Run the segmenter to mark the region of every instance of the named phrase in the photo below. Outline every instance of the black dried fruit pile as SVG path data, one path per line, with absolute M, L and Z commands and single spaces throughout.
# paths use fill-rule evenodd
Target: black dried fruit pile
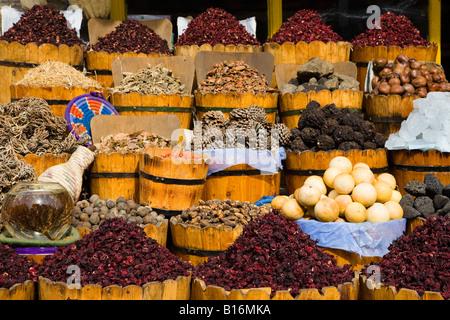
M 336 149 L 346 151 L 354 149 L 372 149 L 383 148 L 387 139 L 385 135 L 376 132 L 374 124 L 364 118 L 363 114 L 351 112 L 346 108 L 338 108 L 333 104 L 329 104 L 321 107 L 319 103 L 315 101 L 311 101 L 306 107 L 305 111 L 300 117 L 296 128 L 291 129 L 291 138 L 289 150 L 302 152 L 309 150 L 314 152 L 319 151 L 326 151 Z
M 413 219 L 419 217 L 428 218 L 434 216 L 441 216 L 450 217 L 450 183 L 445 187 L 438 178 L 432 174 L 426 174 L 423 182 L 419 181 L 413 181 L 406 183 L 403 188 L 408 193 L 403 196 L 400 202 L 404 212 L 404 218 L 409 219 Z
M 246 30 L 244 26 L 231 14 L 220 8 L 215 8 L 211 7 L 189 22 L 185 31 L 179 38 L 175 46 L 192 45 L 196 45 L 209 44 L 213 46 L 217 44 L 230 45 L 228 44 L 235 45 L 241 44 L 246 45 L 260 45 L 256 38 Z
M 337 266 L 336 261 L 333 256 L 321 250 L 311 238 L 299 228 L 295 222 L 289 221 L 277 213 L 269 213 L 256 219 L 244 227 L 243 232 L 229 248 L 219 256 L 210 258 L 203 264 L 196 266 L 193 272 L 193 277 L 201 279 L 208 285 L 214 285 L 222 287 L 226 290 L 271 287 L 273 296 L 278 290 L 289 290 L 294 298 L 301 288 L 315 288 L 319 289 L 329 286 L 337 286 L 353 279 L 353 272 L 348 264 L 342 267 Z
M 57 45 L 65 44 L 69 46 L 81 45 L 83 44 L 82 40 L 78 37 L 76 30 L 68 28 L 67 21 L 63 14 L 55 10 L 49 6 L 44 6 L 34 5 L 32 8 L 24 12 L 17 23 L 16 23 L 1 36 L 0 39 L 9 42 L 18 42 L 23 45 L 30 43 L 35 43 L 36 45 L 47 44 L 52 44 Z
M 52 255 L 45 258 L 42 264 L 36 268 L 37 274 L 56 282 L 59 281 L 66 282 L 68 277 L 67 268 L 73 264 L 80 268 L 82 286 L 89 284 L 98 284 L 104 287 L 111 285 L 127 286 L 133 284 L 139 286 L 155 281 L 161 282 L 167 279 L 175 279 L 179 276 L 188 276 L 191 269 L 191 263 L 182 261 L 165 247 L 158 244 L 154 239 L 147 237 L 143 229 L 134 223 L 128 223 L 124 218 L 113 218 L 103 222 L 100 228 L 90 233 L 72 245 L 59 249 Z
M 385 255 L 381 261 L 376 263 L 370 264 L 380 266 L 381 278 L 381 283 L 387 286 L 394 285 L 398 291 L 401 288 L 406 288 L 417 291 L 421 296 L 425 291 L 440 292 L 445 299 L 450 299 L 450 219 L 445 217 L 431 217 L 425 221 L 423 225 L 415 228 L 410 234 L 402 236 L 392 242 L 389 248 L 389 253 Z M 366 272 L 365 267 L 361 272 Z
M 27 257 L 19 255 L 17 253 L 15 250 L 7 245 L 0 243 L 0 288 L 4 288 L 8 289 L 16 284 L 23 283 L 28 280 L 36 280 L 35 275 L 35 271 L 36 263 L 30 261 Z
M 279 29 L 268 42 L 276 42 L 280 44 L 287 42 L 291 42 L 295 44 L 301 41 L 304 41 L 308 43 L 314 41 L 335 42 L 342 41 L 342 38 L 327 25 L 317 11 L 304 9 L 298 11 L 286 21 L 282 25 Z
M 120 53 L 131 52 L 149 54 L 153 53 L 170 55 L 172 54 L 168 46 L 167 41 L 163 39 L 151 29 L 144 25 L 134 20 L 128 20 L 121 23 L 115 30 L 103 37 L 100 37 L 96 43 L 92 46 L 92 50 L 97 51 L 104 51 L 108 53 Z

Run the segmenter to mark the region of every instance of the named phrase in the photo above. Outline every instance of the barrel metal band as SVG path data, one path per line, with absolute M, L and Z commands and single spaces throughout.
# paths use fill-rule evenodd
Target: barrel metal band
M 38 66 L 40 64 L 38 63 L 34 63 L 20 62 L 16 62 L 10 61 L 0 60 L 0 66 L 12 67 L 25 68 L 34 68 Z M 78 70 L 83 70 L 83 65 L 70 65 L 74 68 Z
M 70 103 L 70 100 L 66 100 L 48 99 L 44 99 L 47 103 L 49 105 L 66 105 Z M 11 98 L 12 103 L 13 102 L 21 100 L 20 98 Z
M 355 63 L 357 67 L 368 67 L 368 64 L 370 63 L 366 62 L 360 62 L 356 61 L 358 62 L 353 62 Z
M 225 251 L 221 250 L 211 250 L 195 249 L 191 249 L 180 247 L 173 245 L 174 249 L 179 253 L 193 255 L 201 257 L 218 256 Z
M 179 179 L 162 177 L 151 175 L 145 172 L 141 171 L 139 171 L 139 176 L 147 180 L 153 181 L 153 182 L 166 184 L 185 185 L 202 185 L 207 180 L 205 179 Z
M 88 69 L 87 71 L 88 73 L 92 73 L 98 75 L 112 75 L 112 71 L 111 70 L 103 69 Z
M 424 166 L 408 165 L 398 164 L 395 164 L 391 165 L 392 170 L 393 169 L 408 171 L 417 172 L 449 172 L 450 174 L 450 166 Z
M 298 109 L 294 110 L 284 111 L 280 112 L 280 116 L 286 116 L 299 115 L 304 113 L 308 109 Z M 344 108 L 346 109 L 350 112 L 355 113 L 360 113 L 363 111 L 359 108 Z
M 137 172 L 91 172 L 90 174 L 90 178 L 139 178 L 139 173 Z
M 209 175 L 210 176 L 244 176 L 257 175 L 261 175 L 261 171 L 256 169 L 254 170 L 239 170 L 227 171 L 225 170 L 216 172 Z
M 160 106 L 115 106 L 115 107 L 118 112 L 129 111 L 144 111 L 150 112 L 148 111 L 165 112 L 174 112 L 187 113 L 191 113 L 193 110 L 193 108 L 183 107 L 170 107 L 164 106 L 166 107 Z
M 180 210 L 172 210 L 157 208 L 151 207 L 153 211 L 157 212 L 159 214 L 163 214 L 166 218 L 169 217 L 176 216 L 182 213 L 184 211 Z
M 207 112 L 208 111 L 215 111 L 230 112 L 236 108 L 217 107 L 212 107 L 196 106 L 197 111 Z M 275 108 L 263 108 L 266 113 L 273 113 L 277 112 L 277 107 L 273 107 Z
M 370 121 L 376 123 L 400 123 L 408 118 L 397 116 L 393 117 L 370 117 Z
M 307 169 L 286 169 L 284 170 L 285 174 L 292 175 L 304 176 L 309 175 L 317 175 L 321 176 L 324 174 L 325 170 Z M 370 168 L 371 170 L 374 174 L 378 174 L 388 172 L 389 167 L 382 167 L 380 168 Z

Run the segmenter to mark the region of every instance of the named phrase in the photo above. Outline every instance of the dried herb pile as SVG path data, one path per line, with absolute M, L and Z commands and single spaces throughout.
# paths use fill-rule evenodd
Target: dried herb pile
M 175 46 L 192 45 L 196 45 L 209 44 L 213 46 L 217 44 L 230 45 L 237 45 L 241 44 L 246 45 L 260 45 L 256 38 L 245 29 L 233 15 L 220 8 L 215 8 L 211 7 L 189 22 L 185 31 L 178 39 Z
M 72 87 L 89 88 L 94 88 L 98 89 L 103 86 L 96 80 L 88 77 L 82 72 L 69 65 L 69 64 L 57 61 L 47 61 L 34 68 L 31 68 L 17 84 L 20 84 L 25 86 L 50 87 L 62 86 L 68 88 Z
M 332 30 L 332 28 L 325 23 L 317 11 L 304 9 L 298 11 L 291 17 L 283 23 L 276 33 L 267 41 L 268 43 L 275 42 L 281 44 L 285 42 L 291 42 L 295 44 L 301 41 L 307 42 L 308 43 L 313 41 L 334 42 L 342 41 L 342 38 L 337 33 Z
M 159 226 L 165 218 L 163 214 L 158 214 L 150 207 L 136 203 L 132 200 L 128 200 L 123 197 L 118 197 L 116 200 L 112 199 L 102 199 L 97 195 L 93 195 L 88 199 L 80 200 L 76 202 L 71 212 L 73 217 L 72 226 L 77 228 L 80 227 L 86 228 L 92 230 L 96 230 L 106 219 L 110 219 L 118 217 L 122 217 L 129 222 L 133 222 L 142 227 L 152 224 Z
M 380 20 L 380 29 L 375 28 L 366 30 L 366 31 L 356 36 L 352 41 L 352 45 L 361 47 L 370 46 L 399 46 L 403 48 L 413 46 L 427 46 L 431 45 L 430 42 L 421 36 L 419 31 L 405 15 L 396 15 L 393 13 L 386 13 L 381 15 Z
M 24 12 L 17 23 L 16 23 L 0 37 L 0 40 L 4 40 L 8 42 L 18 42 L 23 45 L 30 43 L 35 43 L 36 45 L 47 44 L 53 44 L 57 46 L 63 44 L 70 46 L 81 45 L 83 44 L 82 40 L 78 37 L 76 30 L 68 28 L 68 23 L 63 14 L 46 5 L 43 6 L 35 5 L 32 8 Z
M 404 189 L 407 193 L 401 199 L 400 203 L 404 211 L 404 217 L 407 219 L 412 219 L 419 217 L 428 218 L 434 216 L 441 216 L 450 217 L 450 184 L 444 186 L 440 180 L 434 174 L 426 174 L 423 182 L 414 180 L 407 183 L 403 186 Z
M 134 20 L 126 20 L 116 27 L 116 29 L 103 37 L 98 38 L 97 42 L 92 46 L 92 50 L 97 51 L 104 51 L 108 53 L 120 53 L 131 52 L 149 54 L 155 53 L 160 54 L 170 55 L 172 54 L 168 46 L 167 41 L 163 39 L 151 29 L 144 25 Z
M 206 75 L 205 80 L 201 81 L 198 91 L 202 94 L 211 93 L 234 93 L 241 94 L 245 93 L 258 94 L 262 94 L 276 92 L 276 89 L 270 87 L 264 74 L 259 75 L 257 69 L 250 66 L 243 61 L 226 61 L 215 64 L 211 70 Z
M 199 200 L 199 203 L 185 210 L 180 214 L 174 217 L 174 222 L 179 223 L 203 227 L 213 226 L 218 228 L 226 226 L 232 228 L 245 225 L 257 218 L 265 214 L 269 213 L 269 209 L 265 207 L 260 207 L 247 201 L 235 201 L 227 199 L 228 200 L 209 200 L 207 201 Z
M 15 250 L 7 245 L 0 243 L 0 288 L 4 288 L 8 289 L 16 284 L 23 283 L 28 280 L 35 281 L 35 269 L 36 263 L 31 262 L 27 257 L 19 255 Z
M 420 296 L 426 291 L 440 292 L 445 299 L 450 299 L 450 293 L 450 219 L 445 217 L 430 217 L 425 221 L 423 225 L 415 228 L 410 234 L 402 236 L 392 242 L 388 249 L 389 251 L 380 262 L 370 264 L 380 267 L 381 277 L 380 282 L 387 286 L 395 286 L 398 290 L 402 288 L 407 288 L 417 291 Z M 365 272 L 365 268 L 361 271 Z
M 124 286 L 133 285 L 142 286 L 146 283 L 156 281 L 161 282 L 168 279 L 175 279 L 179 276 L 188 276 L 191 269 L 191 263 L 182 261 L 165 247 L 158 244 L 154 239 L 147 237 L 143 229 L 134 223 L 129 223 L 123 218 L 107 219 L 98 229 L 86 235 L 80 240 L 69 246 L 60 248 L 52 255 L 45 258 L 42 264 L 38 265 L 36 269 L 38 275 L 54 281 L 67 282 L 67 269 L 71 264 L 80 267 L 81 285 L 98 284 L 103 287 L 114 285 Z
M 148 67 L 141 70 L 136 73 L 127 75 L 125 76 L 119 85 L 113 88 L 112 93 L 129 93 L 136 92 L 145 95 L 154 95 L 165 94 L 169 95 L 176 94 L 185 94 L 185 85 L 181 83 L 180 79 L 173 75 L 172 71 L 160 65 L 154 66 L 149 65 Z
M 288 127 L 281 123 L 267 123 L 265 109 L 256 105 L 252 105 L 246 108 L 237 108 L 232 110 L 229 114 L 228 120 L 221 111 L 208 111 L 202 117 L 201 122 L 201 126 L 195 126 L 193 132 L 193 149 L 200 147 L 205 150 L 227 148 L 247 148 L 253 150 L 262 150 L 271 149 L 272 137 L 278 140 L 278 146 L 287 146 L 290 140 L 291 133 Z
M 102 153 L 106 154 L 119 153 L 123 154 L 130 153 L 142 153 L 147 148 L 171 148 L 171 141 L 156 134 L 145 131 L 139 131 L 131 134 L 121 133 L 115 135 L 111 134 L 101 138 L 100 142 L 94 144 L 92 148 L 95 154 L 100 154 Z
M 304 151 L 309 150 L 314 151 L 326 151 L 336 149 L 346 151 L 354 149 L 372 149 L 383 148 L 387 138 L 382 134 L 376 132 L 374 124 L 368 120 L 364 120 L 363 114 L 351 112 L 346 108 L 338 108 L 333 104 L 326 105 L 321 107 L 319 103 L 315 101 L 311 101 L 306 107 L 305 111 L 300 117 L 296 128 L 291 129 L 291 140 L 289 148 L 293 151 Z
M 342 267 L 337 266 L 336 261 L 333 256 L 321 250 L 311 238 L 299 228 L 295 222 L 289 221 L 279 214 L 269 213 L 256 219 L 244 227 L 243 232 L 227 250 L 218 256 L 210 258 L 206 263 L 196 266 L 193 272 L 193 278 L 198 278 L 205 281 L 206 285 L 214 285 L 222 287 L 226 290 L 271 287 L 273 296 L 277 290 L 289 290 L 294 298 L 302 288 L 315 288 L 320 289 L 329 286 L 337 286 L 353 279 L 353 273 L 349 264 Z
M 74 135 L 68 132 L 66 120 L 62 117 L 55 116 L 46 101 L 40 98 L 32 97 L 25 97 L 21 99 L 13 102 L 0 105 L 0 145 L 4 148 L 22 156 L 29 154 L 36 154 L 40 156 L 46 153 L 50 153 L 58 156 L 64 153 L 73 153 L 79 145 L 85 145 L 89 137 L 77 140 Z

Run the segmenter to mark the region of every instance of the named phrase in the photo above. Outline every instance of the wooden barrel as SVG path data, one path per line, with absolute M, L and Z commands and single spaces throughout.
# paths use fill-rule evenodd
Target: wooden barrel
M 414 180 L 423 182 L 426 174 L 432 174 L 444 184 L 444 186 L 450 183 L 450 153 L 440 151 L 432 149 L 432 150 L 423 151 L 419 150 L 389 150 L 389 158 L 390 168 L 389 172 L 396 178 L 398 187 L 400 192 L 405 195 L 404 185 Z
M 166 247 L 167 243 L 168 229 L 168 219 L 164 219 L 163 221 L 155 225 L 156 224 L 149 224 L 143 227 L 144 231 L 145 232 L 147 237 L 150 237 L 157 241 L 160 245 Z M 80 234 L 81 238 L 90 233 L 91 231 L 90 229 L 82 227 L 77 228 L 77 229 Z
M 374 285 L 368 285 L 368 282 L 374 283 L 372 279 L 367 279 L 367 276 L 360 274 L 360 300 L 444 300 L 441 293 L 437 292 L 425 291 L 421 297 L 417 291 L 412 289 L 402 288 L 398 290 L 393 286 L 387 286 L 383 284 L 379 284 L 378 287 L 374 287 Z
M 183 152 L 186 157 L 186 161 L 182 161 L 173 160 L 170 156 L 172 149 L 161 149 L 147 149 L 144 153 L 140 154 L 139 165 L 139 203 L 145 204 L 151 206 L 156 212 L 164 214 L 167 218 L 179 214 L 184 210 L 192 206 L 200 200 L 203 190 L 209 166 L 202 154 L 187 152 Z
M 164 94 L 156 95 L 143 95 L 139 93 L 129 93 L 125 94 L 117 93 L 113 93 L 110 98 L 111 102 L 119 113 L 121 115 L 147 115 L 170 114 L 176 114 L 180 119 L 180 129 L 190 129 L 192 122 L 192 116 L 194 112 L 194 99 L 193 95 L 179 95 L 175 94 L 171 95 Z
M 245 45 L 241 44 L 237 45 L 229 45 L 217 44 L 213 46 L 209 44 L 203 44 L 201 45 L 187 45 L 179 46 L 175 45 L 173 50 L 175 56 L 188 56 L 192 57 L 195 62 L 195 57 L 198 52 L 203 51 L 226 52 L 262 52 L 262 47 L 255 45 Z
M 14 284 L 11 288 L 0 288 L 0 301 L 19 300 L 35 300 L 35 286 L 33 280 L 27 280 L 23 283 Z
M 272 290 L 267 287 L 261 288 L 239 289 L 226 290 L 222 287 L 209 285 L 207 286 L 203 280 L 196 278 L 192 280 L 191 300 L 358 300 L 359 294 L 359 273 L 355 271 L 355 276 L 351 282 L 347 282 L 339 285 L 326 287 L 319 291 L 318 289 L 301 289 L 296 297 L 293 297 L 288 290 L 284 290 L 276 291 L 272 298 L 271 296 Z
M 368 46 L 365 47 L 353 46 L 350 55 L 350 60 L 356 63 L 358 69 L 357 78 L 360 84 L 360 90 L 364 91 L 367 72 L 369 62 L 377 58 L 383 58 L 394 61 L 399 54 L 404 54 L 410 58 L 416 59 L 420 61 L 436 61 L 437 51 L 438 48 L 435 44 L 427 47 L 423 46 L 402 48 L 398 46 L 392 46 L 388 47 L 384 46 L 374 46 L 376 47 Z
M 407 219 L 406 226 L 406 234 L 409 234 L 413 232 L 415 228 L 423 225 L 426 220 L 426 218 L 421 217 L 417 217 L 413 219 Z
M 134 202 L 139 203 L 139 161 L 140 155 L 132 153 L 123 154 L 119 153 L 114 153 L 110 154 L 96 154 L 91 168 L 89 171 L 89 180 L 90 190 L 92 194 L 97 194 L 102 199 L 116 199 L 122 196 L 128 199 L 132 199 Z
M 12 84 L 10 88 L 11 92 L 11 101 L 16 101 L 21 99 L 21 98 L 30 96 L 44 99 L 49 105 L 53 112 L 56 116 L 65 117 L 66 108 L 72 99 L 81 95 L 88 94 L 93 91 L 100 92 L 105 96 L 109 95 L 105 89 L 98 89 L 93 87 L 89 88 L 71 87 L 58 86 L 54 87 L 47 87 L 25 86 L 20 84 L 16 85 Z
M 37 177 L 50 167 L 63 163 L 66 163 L 72 155 L 68 153 L 64 153 L 58 156 L 48 153 L 41 156 L 34 154 L 28 154 L 24 156 L 18 155 L 19 159 L 23 159 L 26 163 L 33 166 L 36 171 Z
M 360 162 L 366 163 L 371 169 L 375 176 L 384 172 L 388 172 L 389 169 L 387 151 L 384 147 L 377 149 L 373 149 L 361 150 L 355 149 L 347 151 L 338 150 L 314 152 L 310 151 L 296 152 L 286 151 L 286 158 L 284 166 L 284 172 L 286 176 L 286 183 L 289 194 L 293 194 L 296 189 L 302 186 L 307 177 L 314 175 L 322 176 L 325 171 L 329 166 L 330 161 L 335 157 L 340 156 L 344 156 L 350 159 L 353 164 Z
M 93 78 L 100 82 L 105 88 L 112 87 L 114 86 L 114 82 L 111 67 L 113 59 L 119 57 L 153 57 L 166 56 L 166 55 L 155 53 L 150 54 L 130 52 L 120 53 L 108 53 L 104 51 L 96 51 L 90 50 L 86 52 L 86 67 L 89 77 Z
M 353 270 L 360 271 L 364 266 L 373 262 L 377 262 L 382 260 L 382 257 L 372 256 L 374 257 L 360 256 L 359 254 L 352 252 L 340 249 L 330 248 L 326 248 L 322 247 L 323 251 L 333 255 L 337 262 L 337 265 L 342 266 L 348 264 L 352 266 Z
M 206 262 L 208 258 L 220 255 L 224 251 L 240 236 L 243 230 L 243 226 L 238 226 L 233 228 L 229 227 L 224 227 L 218 228 L 213 226 L 202 228 L 197 226 L 179 223 L 172 217 L 170 220 L 170 230 L 172 242 L 171 251 L 177 255 L 182 260 L 191 262 L 194 266 Z
M 191 275 L 187 276 L 178 276 L 175 280 L 169 279 L 162 282 L 150 282 L 143 285 L 144 286 L 131 285 L 124 287 L 114 285 L 103 287 L 97 284 L 85 285 L 80 288 L 70 287 L 64 282 L 54 282 L 44 277 L 40 276 L 38 282 L 38 288 L 39 300 L 131 300 L 189 300 L 190 294 Z
M 39 46 L 33 43 L 23 45 L 17 42 L 13 42 L 9 43 L 0 39 L 0 74 L 2 75 L 0 81 L 0 103 L 6 103 L 11 101 L 10 85 L 19 82 L 30 69 L 49 60 L 63 62 L 69 64 L 78 70 L 82 71 L 84 64 L 84 48 L 77 45 L 71 47 L 64 45 L 56 46 L 52 44 L 43 44 Z
M 391 133 L 395 133 L 399 131 L 401 126 L 402 121 L 406 120 L 408 116 L 413 110 L 413 100 L 420 98 L 416 95 L 407 97 L 403 97 L 397 94 L 383 95 L 366 94 L 364 98 L 363 107 L 365 117 L 370 121 L 374 123 L 377 132 L 384 134 L 385 136 L 389 136 Z
M 199 122 L 204 114 L 209 111 L 222 111 L 227 120 L 230 112 L 234 109 L 239 108 L 246 108 L 252 105 L 256 105 L 265 109 L 267 122 L 271 123 L 275 123 L 278 103 L 278 93 L 271 93 L 255 95 L 250 93 L 237 94 L 231 93 L 226 94 L 220 93 L 211 94 L 213 93 L 202 94 L 198 91 L 194 92 L 195 100 L 196 115 Z
M 274 42 L 263 44 L 263 51 L 272 53 L 274 56 L 274 66 L 284 63 L 293 64 L 303 64 L 313 57 L 319 57 L 332 63 L 339 62 L 349 61 L 351 48 L 352 46 L 350 42 L 338 41 L 340 42 L 333 42 L 313 41 L 309 43 L 301 41 L 295 44 L 292 42 L 285 42 L 281 44 Z M 277 83 L 276 79 L 273 75 L 271 86 L 275 87 Z
M 236 201 L 246 201 L 255 202 L 259 200 L 264 196 L 272 196 L 279 193 L 281 180 L 281 171 L 275 174 L 264 174 L 259 170 L 252 167 L 246 164 L 237 164 L 221 171 L 210 174 L 207 178 L 204 186 L 202 198 L 204 201 L 217 199 L 220 200 L 230 199 Z
M 322 106 L 329 104 L 335 104 L 337 108 L 347 108 L 352 112 L 362 112 L 363 98 L 363 92 L 355 90 L 336 90 L 332 91 L 328 90 L 322 90 L 318 92 L 310 91 L 308 93 L 298 92 L 293 94 L 289 93 L 281 94 L 279 96 L 280 116 L 283 123 L 291 129 L 297 127 L 298 121 L 304 111 L 305 112 L 307 104 L 312 101 L 317 101 Z

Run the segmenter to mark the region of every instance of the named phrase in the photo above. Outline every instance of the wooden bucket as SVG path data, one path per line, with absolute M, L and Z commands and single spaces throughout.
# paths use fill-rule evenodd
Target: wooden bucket
M 425 218 L 421 217 L 417 217 L 413 219 L 407 219 L 406 224 L 406 234 L 409 234 L 413 232 L 415 228 L 423 225 L 426 220 Z
M 280 45 L 281 44 L 275 42 L 263 44 L 263 51 L 272 53 L 274 56 L 274 66 L 284 63 L 291 64 L 303 64 L 313 57 L 319 57 L 332 63 L 339 62 L 349 61 L 350 57 L 350 53 L 352 46 L 350 42 L 338 41 L 340 42 L 332 42 L 314 41 L 309 43 L 302 41 L 295 44 L 291 42 L 286 42 Z M 277 80 L 273 76 L 271 84 L 274 88 L 277 84 Z
M 33 280 L 27 280 L 23 283 L 19 283 L 14 285 L 10 288 L 0 288 L 0 301 L 19 300 L 35 300 L 35 286 Z
M 34 154 L 28 154 L 24 156 L 17 155 L 18 157 L 24 160 L 28 164 L 33 166 L 37 173 L 37 177 L 43 173 L 46 170 L 51 167 L 62 163 L 66 163 L 70 158 L 71 154 L 65 153 L 59 156 L 47 153 L 41 156 Z
M 358 68 L 358 72 L 357 79 L 360 83 L 360 90 L 365 91 L 365 83 L 367 72 L 369 62 L 377 58 L 384 58 L 388 60 L 395 60 L 399 54 L 404 54 L 410 58 L 416 59 L 420 61 L 436 61 L 437 52 L 438 46 L 432 45 L 427 47 L 423 46 L 402 48 L 398 46 L 392 46 L 388 47 L 384 46 L 374 46 L 376 47 L 368 46 L 365 47 L 353 46 L 350 55 L 350 60 L 356 63 Z
M 229 114 L 233 109 L 240 108 L 246 108 L 252 105 L 256 105 L 263 108 L 266 113 L 266 119 L 268 123 L 275 123 L 278 103 L 278 93 L 271 93 L 256 95 L 250 93 L 238 94 L 229 93 L 227 94 L 219 93 L 211 94 L 213 93 L 201 94 L 199 91 L 194 92 L 197 119 L 200 121 L 204 114 L 209 111 L 219 111 L 223 112 L 225 119 L 229 119 Z
M 64 62 L 72 66 L 81 71 L 84 65 L 84 61 L 83 48 L 77 45 L 71 47 L 64 45 L 56 46 L 52 44 L 43 44 L 39 46 L 33 43 L 26 44 L 25 46 L 17 42 L 13 42 L 9 43 L 0 39 L 0 73 L 2 76 L 0 82 L 0 103 L 6 103 L 11 101 L 10 85 L 19 82 L 29 70 L 48 60 Z
M 284 172 L 286 176 L 286 181 L 289 194 L 293 194 L 296 189 L 302 186 L 308 176 L 315 175 L 323 176 L 323 174 L 328 167 L 331 160 L 335 157 L 340 156 L 344 156 L 350 159 L 353 164 L 360 162 L 366 163 L 371 169 L 375 176 L 384 172 L 389 172 L 387 149 L 383 148 L 375 149 L 361 150 L 355 149 L 347 151 L 338 150 L 314 152 L 310 151 L 296 152 L 286 151 L 286 158 L 284 168 L 285 168 Z
M 255 202 L 259 200 L 264 196 L 272 196 L 279 193 L 281 180 L 281 171 L 275 174 L 264 174 L 259 170 L 252 167 L 246 164 L 238 164 L 218 172 L 213 173 L 208 176 L 205 183 L 203 191 L 202 199 L 206 201 L 215 199 L 222 200 L 228 199 L 236 201 L 246 201 Z
M 188 156 L 195 156 L 200 157 L 199 160 L 187 159 L 186 162 L 173 160 L 170 156 L 172 149 L 147 149 L 145 153 L 140 154 L 139 165 L 139 202 L 151 206 L 156 212 L 164 214 L 167 218 L 179 214 L 184 210 L 192 206 L 200 200 L 203 190 L 209 166 L 202 154 L 187 152 L 183 153 Z M 164 155 L 170 155 L 164 159 Z
M 139 203 L 139 161 L 140 155 L 131 153 L 124 154 L 118 153 L 114 153 L 110 154 L 96 154 L 93 163 L 89 172 L 89 184 L 91 193 L 99 195 L 100 199 L 116 199 L 121 196 L 125 197 L 127 199 L 132 199 L 134 202 Z
M 328 90 L 323 90 L 318 92 L 310 91 L 307 93 L 299 92 L 292 94 L 290 93 L 280 94 L 279 99 L 280 113 L 281 121 L 290 129 L 297 127 L 298 121 L 304 111 L 305 112 L 307 104 L 312 101 L 317 101 L 322 106 L 334 103 L 337 108 L 347 108 L 352 112 L 362 112 L 363 96 L 363 91 L 347 90 L 336 90 L 332 91 Z
M 89 75 L 88 76 L 95 79 L 101 83 L 105 88 L 113 87 L 114 83 L 111 67 L 113 59 L 119 57 L 155 57 L 166 56 L 166 55 L 155 53 L 150 54 L 130 52 L 120 53 L 108 53 L 104 51 L 95 51 L 91 50 L 86 52 L 86 68 Z
M 426 174 L 432 174 L 444 184 L 444 186 L 450 183 L 450 153 L 440 151 L 432 149 L 432 150 L 423 151 L 419 150 L 389 150 L 390 173 L 396 178 L 398 187 L 400 192 L 405 195 L 404 185 L 414 180 L 423 182 Z
M 113 93 L 110 98 L 112 103 L 120 115 L 134 115 L 138 116 L 143 115 L 174 114 L 180 118 L 180 129 L 191 129 L 192 117 L 194 110 L 194 99 L 193 95 L 176 95 L 178 94 L 168 95 L 164 94 L 158 95 L 143 95 L 139 93 L 126 93 L 128 94 Z
M 26 86 L 19 84 L 15 85 L 13 84 L 10 89 L 11 91 L 11 101 L 21 100 L 21 98 L 30 96 L 44 99 L 49 105 L 53 112 L 56 116 L 65 117 L 66 108 L 72 99 L 81 95 L 88 94 L 93 91 L 101 92 L 104 96 L 108 96 L 105 89 L 98 89 L 93 87 L 89 88 L 71 87 L 58 86 L 54 87 L 46 87 Z
M 218 256 L 230 246 L 241 234 L 243 230 L 242 225 L 234 228 L 228 227 L 223 227 L 219 228 L 212 226 L 204 228 L 197 226 L 178 223 L 172 217 L 170 220 L 170 230 L 172 242 L 171 251 L 175 254 L 182 260 L 191 262 L 194 267 L 207 261 L 209 257 Z
M 338 265 L 341 266 L 348 264 L 352 266 L 353 270 L 360 271 L 364 266 L 373 262 L 378 262 L 382 260 L 382 257 L 375 257 L 377 256 L 371 257 L 361 256 L 358 254 L 353 252 L 342 250 L 343 249 L 327 248 L 321 247 L 323 251 L 333 255 L 336 260 Z
M 229 45 L 217 44 L 213 46 L 209 44 L 203 44 L 201 45 L 194 45 L 186 46 L 188 45 L 179 46 L 175 45 L 173 51 L 175 56 L 190 56 L 195 60 L 196 54 L 201 51 L 226 52 L 262 52 L 262 47 L 255 45 L 241 45 L 243 44 L 235 45 Z
M 387 286 L 383 284 L 379 284 L 379 286 L 374 288 L 372 284 L 368 286 L 367 282 L 372 280 L 367 279 L 367 276 L 360 274 L 360 300 L 444 300 L 441 293 L 437 292 L 425 291 L 421 297 L 417 291 L 405 288 L 398 290 L 393 286 Z
M 271 297 L 271 288 L 234 289 L 228 291 L 221 287 L 209 285 L 207 286 L 203 280 L 196 278 L 192 280 L 191 300 L 358 300 L 359 294 L 359 273 L 355 272 L 355 276 L 352 281 L 341 284 L 336 287 L 334 286 L 326 287 L 319 291 L 318 289 L 301 289 L 296 297 L 293 297 L 288 290 L 283 290 L 277 291 L 273 297 Z
M 174 280 L 170 279 L 162 282 L 149 282 L 142 286 L 132 285 L 124 287 L 114 285 L 103 287 L 97 284 L 88 285 L 77 288 L 69 287 L 66 283 L 60 282 L 54 282 L 46 278 L 40 276 L 38 282 L 38 288 L 39 300 L 130 300 L 189 300 L 190 294 L 191 275 L 187 276 L 179 276 Z
M 389 136 L 391 133 L 395 133 L 399 131 L 401 126 L 402 121 L 406 120 L 408 116 L 413 110 L 413 101 L 419 97 L 415 95 L 407 97 L 403 97 L 397 94 L 382 95 L 365 94 L 363 106 L 365 116 L 370 121 L 374 123 L 377 132 L 384 134 L 385 136 Z
M 143 229 L 146 234 L 147 237 L 150 237 L 157 241 L 160 245 L 166 247 L 167 243 L 168 227 L 168 219 L 164 219 L 159 225 L 150 224 L 146 225 Z M 91 229 L 80 227 L 76 229 L 79 231 L 81 238 L 93 231 L 89 230 Z

